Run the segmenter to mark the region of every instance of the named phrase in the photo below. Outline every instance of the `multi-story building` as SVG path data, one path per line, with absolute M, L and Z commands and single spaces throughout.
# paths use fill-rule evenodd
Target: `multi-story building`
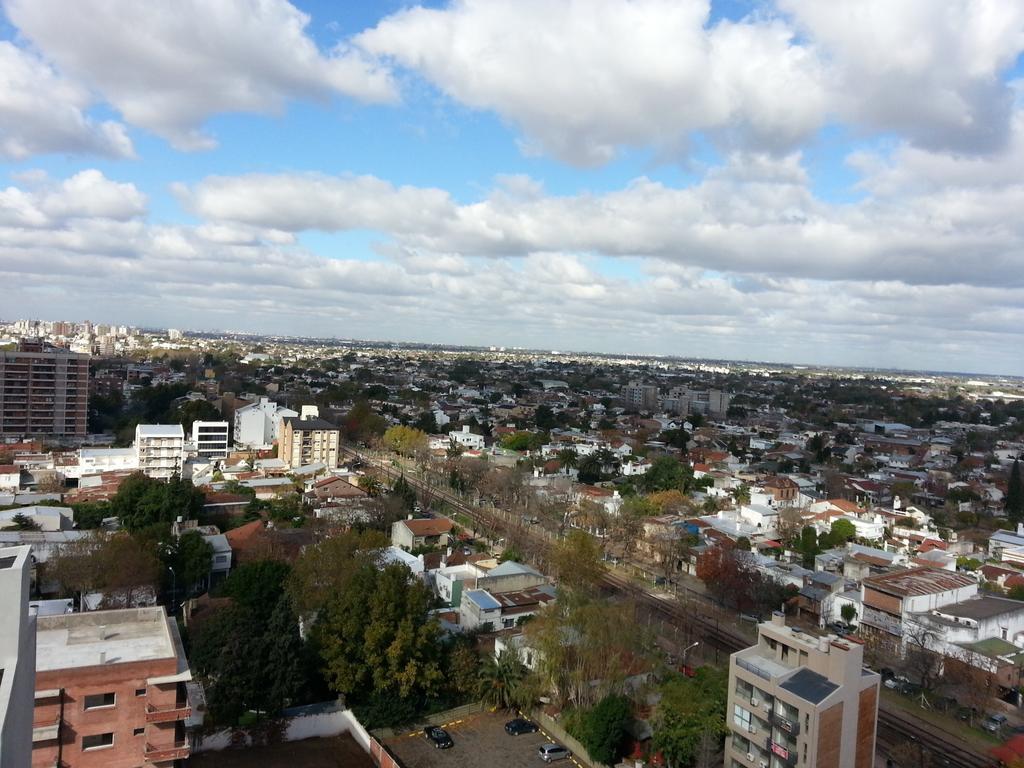
M 862 614 L 859 618 L 861 635 L 866 642 L 883 652 L 900 655 L 904 652 L 906 642 L 919 632 L 919 622 L 914 617 L 976 597 L 979 587 L 977 579 L 968 574 L 927 567 L 894 571 L 864 578 L 861 583 L 862 593 Z
M 627 408 L 634 408 L 641 411 L 652 411 L 657 409 L 659 392 L 658 387 L 651 385 L 645 385 L 635 381 L 622 387 L 621 394 L 623 400 Z
M 692 390 L 685 387 L 674 387 L 668 391 L 667 396 L 663 402 L 664 408 L 668 411 L 680 414 L 697 413 L 711 415 L 724 415 L 728 409 L 731 401 L 731 394 L 716 390 Z
M 29 546 L 0 548 L 0 616 L 4 617 L 0 625 L 0 768 L 23 768 L 31 763 L 33 737 L 33 702 L 36 650 L 36 619 L 29 607 L 30 576 L 32 565 Z
M 225 421 L 194 421 L 192 427 L 192 443 L 199 458 L 207 461 L 227 459 L 229 447 L 229 423 Z
M 38 618 L 35 690 L 35 730 L 31 766 L 41 768 L 60 765 L 72 768 L 134 768 L 138 766 L 170 766 L 190 754 L 183 721 L 191 715 L 185 687 L 191 676 L 174 620 L 160 606 L 47 616 Z
M 296 411 L 279 406 L 268 398 L 262 396 L 259 401 L 242 407 L 236 410 L 234 416 L 234 445 L 255 448 L 269 448 L 278 439 L 281 420 L 286 417 L 293 417 L 299 415 Z
M 135 442 L 134 446 L 138 459 L 138 469 L 148 476 L 157 479 L 167 479 L 181 474 L 184 451 L 184 431 L 182 425 L 145 425 L 141 424 L 136 427 Z
M 44 436 L 76 438 L 85 437 L 87 430 L 89 372 L 89 356 L 43 346 L 41 342 L 22 340 L 17 351 L 0 351 L 0 435 L 13 436 Z
M 340 430 L 334 425 L 319 417 L 318 409 L 313 406 L 303 406 L 300 417 L 284 417 L 281 422 L 281 431 L 278 449 L 278 458 L 284 461 L 293 469 L 313 463 L 323 463 L 330 469 L 337 469 L 339 456 Z
M 853 640 L 832 635 L 817 637 L 785 625 L 784 614 L 775 613 L 770 621 L 759 624 L 757 645 L 733 654 L 730 659 L 727 717 L 730 730 L 725 747 L 725 768 L 870 768 L 874 761 L 880 676 L 863 667 L 863 646 Z

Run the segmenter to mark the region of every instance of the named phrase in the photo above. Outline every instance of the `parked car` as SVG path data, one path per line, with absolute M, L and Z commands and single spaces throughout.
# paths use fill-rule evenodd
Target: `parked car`
M 506 723 L 504 727 L 506 732 L 510 735 L 516 736 L 527 733 L 536 733 L 540 728 L 534 723 L 524 718 L 516 718 Z
M 1006 724 L 1008 720 L 1006 716 L 1000 713 L 994 713 L 989 715 L 982 721 L 981 726 L 984 730 L 994 733 L 998 733 Z
M 836 621 L 829 624 L 829 629 L 830 629 L 837 634 L 842 635 L 848 634 L 850 631 L 850 626 L 844 622 L 840 621 Z
M 883 684 L 887 689 L 901 691 L 907 686 L 910 685 L 909 679 L 902 675 L 896 675 L 884 680 Z
M 571 752 L 563 746 L 552 743 L 538 746 L 538 754 L 543 761 L 549 763 L 558 760 L 566 759 L 572 756 Z
M 427 726 L 424 730 L 425 738 L 432 742 L 435 747 L 439 749 L 445 749 L 453 747 L 454 743 L 450 736 L 445 729 L 435 726 Z

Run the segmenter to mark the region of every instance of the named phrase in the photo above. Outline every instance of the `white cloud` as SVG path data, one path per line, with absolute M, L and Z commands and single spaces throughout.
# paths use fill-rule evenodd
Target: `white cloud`
M 493 110 L 525 131 L 527 144 L 582 166 L 607 162 L 621 145 L 650 146 L 673 153 L 686 143 L 691 130 L 718 132 L 720 139 L 771 149 L 790 148 L 817 128 L 823 116 L 824 96 L 813 56 L 791 41 L 792 32 L 776 21 L 722 22 L 708 27 L 709 3 L 704 0 L 522 0 L 513 2 L 457 0 L 443 9 L 411 8 L 389 17 L 352 39 L 356 46 L 419 72 L 449 96 L 473 108 Z
M 995 285 L 1024 283 L 1024 224 L 1014 212 L 1024 208 L 1024 185 L 990 189 L 939 189 L 914 196 L 869 198 L 854 204 L 828 204 L 814 197 L 797 155 L 780 158 L 736 154 L 694 186 L 676 188 L 641 177 L 624 188 L 600 194 L 546 196 L 519 180 L 527 195 L 508 193 L 506 183 L 478 202 L 459 204 L 441 189 L 396 187 L 377 178 L 294 174 L 212 177 L 181 193 L 195 214 L 209 220 L 289 232 L 375 229 L 410 251 L 497 257 L 520 257 L 538 253 L 595 253 L 613 257 L 644 256 L 723 272 L 839 280 L 896 280 L 908 283 Z
M 87 153 L 118 157 L 131 157 L 135 155 L 124 125 L 113 121 L 95 122 L 85 114 L 92 100 L 86 90 L 61 76 L 42 60 L 6 41 L 0 41 L 0 157 L 18 160 L 37 154 L 54 153 Z
M 71 219 L 86 219 L 84 226 L 107 222 L 130 222 L 146 213 L 146 196 L 137 189 L 134 184 L 116 182 L 107 178 L 98 170 L 90 169 L 78 173 L 58 183 L 54 183 L 44 174 L 33 173 L 22 175 L 29 183 L 27 189 L 12 186 L 0 191 L 0 223 L 18 227 L 45 228 L 58 228 Z M 17 231 L 9 234 L 16 237 Z
M 900 280 L 826 280 L 766 275 L 760 266 L 727 275 L 654 257 L 630 257 L 629 278 L 605 270 L 601 259 L 571 251 L 526 252 L 522 258 L 481 258 L 455 251 L 438 252 L 391 243 L 379 249 L 379 259 L 327 258 L 288 241 L 282 230 L 209 221 L 197 227 L 152 225 L 143 220 L 137 191 L 90 171 L 63 181 L 26 173 L 24 185 L 0 191 L 0 280 L 19 286 L 4 306 L 8 314 L 38 314 L 39 305 L 59 306 L 61 316 L 95 316 L 98 306 L 109 321 L 189 326 L 271 332 L 678 354 L 720 357 L 1024 372 L 1024 360 L 1005 353 L 1020 346 L 1024 315 L 1024 293 L 1014 286 L 916 285 Z M 751 184 L 800 183 L 792 162 L 760 164 Z M 715 183 L 732 185 L 729 169 L 722 169 Z M 379 184 L 360 188 L 388 190 Z
M 6 12 L 22 34 L 64 72 L 96 90 L 132 124 L 146 128 L 170 140 L 179 150 L 207 149 L 216 144 L 200 127 L 213 114 L 228 112 L 272 113 L 281 111 L 288 99 L 326 99 L 338 94 L 369 102 L 387 102 L 396 98 L 390 75 L 358 51 L 342 46 L 324 55 L 304 32 L 310 18 L 284 0 L 182 0 L 172 3 L 147 3 L 130 0 L 5 0 Z
M 999 0 L 832 0 L 779 0 L 827 64 L 835 111 L 840 118 L 879 132 L 894 132 L 925 149 L 983 153 L 1001 147 L 1007 136 L 1013 103 L 1012 89 L 999 78 L 1024 50 L 1024 3 Z

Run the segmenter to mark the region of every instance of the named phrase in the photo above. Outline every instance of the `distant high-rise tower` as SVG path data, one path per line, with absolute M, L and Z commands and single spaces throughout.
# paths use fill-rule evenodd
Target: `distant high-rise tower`
M 23 339 L 17 351 L 0 351 L 0 436 L 21 436 L 85 437 L 87 429 L 89 370 L 89 356 L 43 346 L 41 342 Z

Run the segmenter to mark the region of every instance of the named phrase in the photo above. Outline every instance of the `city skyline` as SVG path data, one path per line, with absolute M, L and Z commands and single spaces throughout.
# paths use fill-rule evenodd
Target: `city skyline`
M 342 11 L 325 2 L 191 2 L 172 15 L 155 6 L 126 3 L 5 0 L 0 47 L 9 98 L 0 99 L 0 275 L 7 284 L 4 316 L 88 317 L 101 308 L 106 322 L 162 327 L 239 329 L 259 333 L 860 367 L 1024 375 L 1024 235 L 1018 218 L 1024 167 L 1024 115 L 1020 103 L 1024 9 L 992 2 L 831 3 L 826 13 L 814 2 L 450 2 L 404 8 L 396 2 L 354 4 Z

